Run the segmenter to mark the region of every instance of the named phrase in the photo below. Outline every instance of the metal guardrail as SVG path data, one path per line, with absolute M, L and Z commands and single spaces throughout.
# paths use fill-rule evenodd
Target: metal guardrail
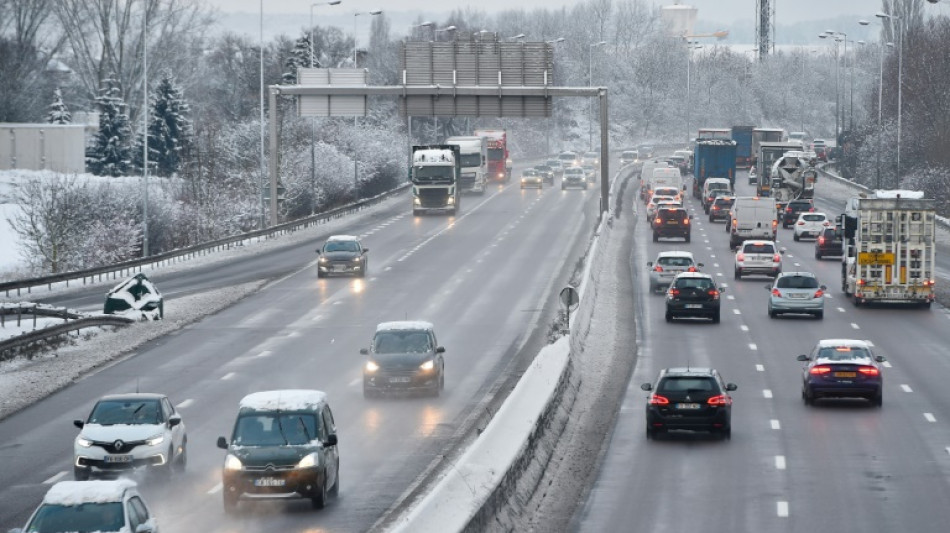
M 6 359 L 19 348 L 26 347 L 33 343 L 50 339 L 89 327 L 112 326 L 122 327 L 132 324 L 135 320 L 127 317 L 111 315 L 102 315 L 82 318 L 22 334 L 5 340 L 0 341 L 0 360 Z
M 79 280 L 85 285 L 88 280 L 101 281 L 103 277 L 116 279 L 136 270 L 141 271 L 143 266 L 152 265 L 160 266 L 185 257 L 192 257 L 223 249 L 229 249 L 234 245 L 245 241 L 270 237 L 293 232 L 303 228 L 327 222 L 332 219 L 365 209 L 401 192 L 409 187 L 409 183 L 405 183 L 387 192 L 327 211 L 262 229 L 220 239 L 143 258 L 101 267 L 9 282 L 0 283 L 0 289 L 8 298 L 13 290 L 19 297 L 24 288 L 29 295 L 34 287 L 46 286 L 48 290 L 52 290 L 52 284 L 64 282 L 68 288 L 70 281 Z

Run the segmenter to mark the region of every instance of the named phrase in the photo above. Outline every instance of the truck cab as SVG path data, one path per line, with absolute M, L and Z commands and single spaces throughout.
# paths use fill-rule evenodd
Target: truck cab
M 428 213 L 445 213 L 453 215 L 457 214 L 460 207 L 460 185 L 461 164 L 458 144 L 416 146 L 412 147 L 412 165 L 410 169 L 410 179 L 412 186 L 413 216 Z
M 446 139 L 445 143 L 459 146 L 461 170 L 460 186 L 461 192 L 470 192 L 478 194 L 484 194 L 487 184 L 487 177 L 488 151 L 486 138 L 477 136 L 454 136 Z

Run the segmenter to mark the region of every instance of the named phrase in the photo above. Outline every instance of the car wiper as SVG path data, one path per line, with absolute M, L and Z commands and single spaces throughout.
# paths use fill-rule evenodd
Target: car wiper
M 281 416 L 279 413 L 276 417 L 279 430 L 280 433 L 282 437 L 285 442 L 285 445 L 289 445 L 289 443 L 284 432 L 281 421 Z
M 310 435 L 306 425 L 301 416 L 297 417 L 299 423 L 300 423 L 307 441 L 308 442 L 312 441 L 312 439 Z

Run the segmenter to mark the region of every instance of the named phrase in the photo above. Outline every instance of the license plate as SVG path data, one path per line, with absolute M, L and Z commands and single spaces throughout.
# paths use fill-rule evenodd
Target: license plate
M 341 265 L 333 265 L 332 270 L 336 272 L 341 272 L 345 270 L 345 266 Z
M 108 455 L 104 457 L 104 462 L 109 463 L 128 463 L 132 462 L 132 455 Z
M 676 406 L 677 409 L 690 410 L 695 410 L 700 408 L 700 404 L 696 403 L 677 403 Z
M 668 221 L 667 223 L 670 225 L 677 225 L 678 223 L 678 221 Z
M 834 375 L 835 377 L 844 378 L 855 378 L 857 374 L 855 373 L 857 372 L 835 372 Z
M 267 477 L 262 477 L 254 480 L 254 486 L 259 487 L 281 487 L 285 485 L 286 480 L 281 478 Z
M 788 293 L 788 298 L 795 299 L 804 299 L 809 297 L 809 294 L 802 294 L 790 293 L 789 295 Z
M 702 308 L 702 305 L 700 304 L 685 304 L 685 306 L 684 307 L 688 309 L 698 309 Z
M 390 383 L 408 383 L 412 380 L 411 379 L 410 377 L 390 377 L 389 380 Z

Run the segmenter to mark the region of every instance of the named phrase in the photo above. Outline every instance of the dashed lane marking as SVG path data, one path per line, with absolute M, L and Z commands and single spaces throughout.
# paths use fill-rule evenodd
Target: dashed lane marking
M 847 311 L 842 307 L 837 307 L 837 309 L 838 311 L 843 313 Z
M 733 295 L 727 295 L 727 299 L 731 300 L 735 300 L 735 296 Z
M 223 485 L 222 483 L 218 483 L 213 487 L 209 490 L 208 489 L 207 494 L 216 494 L 222 491 L 223 489 Z
M 891 368 L 892 366 L 890 362 L 888 361 L 884 361 L 882 364 L 883 366 L 887 368 Z
M 349 384 L 350 387 L 354 387 L 358 385 L 362 382 L 362 378 L 357 378 L 352 381 Z
M 771 419 L 770 422 L 771 428 L 774 430 L 780 430 L 781 428 L 780 421 L 776 419 Z
M 927 421 L 931 423 L 935 423 L 937 421 L 936 420 L 935 416 L 931 413 L 924 413 L 924 417 Z
M 777 501 L 777 516 L 781 518 L 787 518 L 789 515 L 789 505 L 787 501 Z
M 42 482 L 45 484 L 50 485 L 55 483 L 67 475 L 67 471 L 62 471 Z
M 741 314 L 741 311 L 738 309 L 734 309 L 732 310 L 734 314 L 739 315 Z
M 236 374 L 233 372 L 229 372 L 231 373 L 226 374 L 219 379 L 223 380 L 229 380 L 233 378 Z
M 749 327 L 747 325 L 743 324 L 741 326 L 740 324 L 740 329 L 745 332 L 747 332 L 749 331 Z
M 860 329 L 860 327 L 859 325 L 855 323 L 851 323 L 851 327 L 854 329 Z
M 764 365 L 760 364 L 756 364 L 755 366 L 757 371 L 762 372 L 765 370 Z
M 750 350 L 755 351 L 757 350 L 757 345 L 754 343 L 749 343 L 748 346 Z
M 785 470 L 786 468 L 786 461 L 785 456 L 781 455 L 776 455 L 775 458 L 775 465 L 776 469 L 781 470 Z
M 176 409 L 182 409 L 186 408 L 190 406 L 194 403 L 193 399 L 186 399 L 176 405 Z
M 901 384 L 901 387 L 903 391 L 909 393 L 913 392 L 912 388 L 909 385 L 905 384 Z
M 764 389 L 763 392 L 763 397 L 767 399 L 773 398 L 773 395 L 771 390 L 769 389 Z

